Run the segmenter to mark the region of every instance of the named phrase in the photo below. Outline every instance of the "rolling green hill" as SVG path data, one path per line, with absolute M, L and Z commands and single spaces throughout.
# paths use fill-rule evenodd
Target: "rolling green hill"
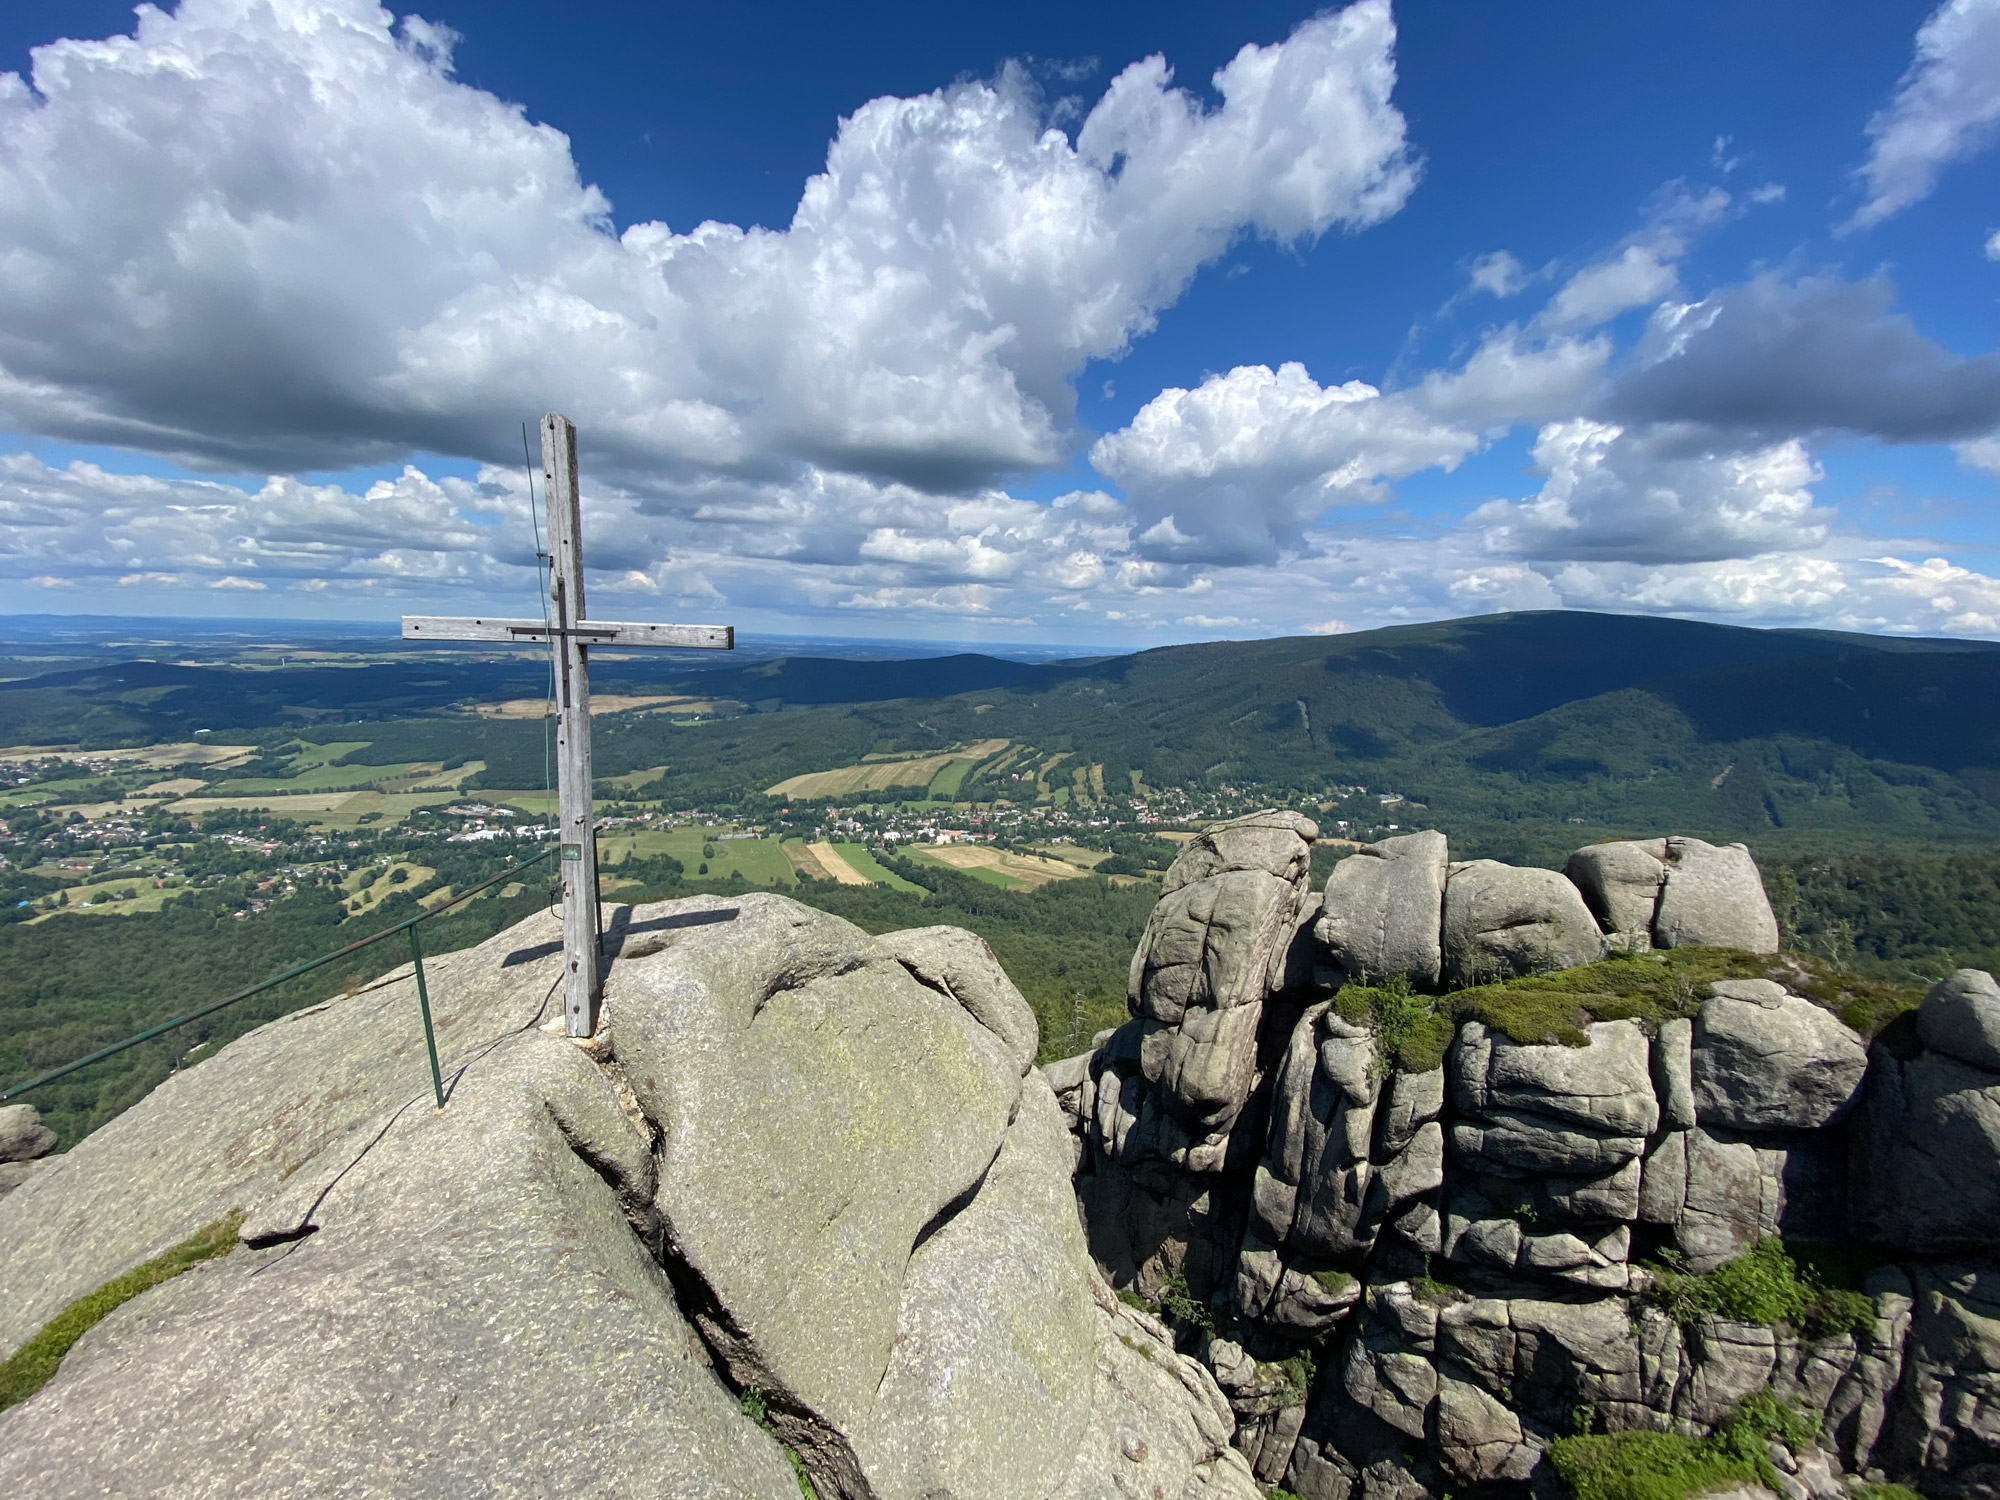
M 974 764 L 954 791 L 960 801 L 1019 800 L 1021 767 L 1058 753 L 1115 799 L 1136 788 L 1219 789 L 1297 803 L 1354 785 L 1409 799 L 1400 822 L 1443 826 L 1469 850 L 1544 860 L 1593 836 L 1667 827 L 1811 849 L 2000 835 L 2000 647 L 1986 643 L 1750 629 L 1651 618 L 1547 612 L 1490 616 L 1347 635 L 1172 646 L 1130 655 L 1035 665 L 968 654 L 898 663 L 790 657 L 694 672 L 684 664 L 606 661 L 601 683 L 743 704 L 743 712 L 684 723 L 663 712 L 607 715 L 597 724 L 596 764 L 605 779 L 665 767 L 638 790 L 670 805 L 761 809 L 765 787 L 881 754 L 940 753 L 999 738 L 1022 748 L 1015 762 Z M 371 664 L 242 668 L 139 661 L 0 683 L 0 741 L 179 738 L 205 726 L 275 742 L 301 727 L 369 743 L 350 764 L 482 758 L 488 767 L 467 788 L 540 787 L 547 771 L 541 724 L 474 719 L 465 705 L 537 688 L 538 661 L 399 660 L 392 641 Z

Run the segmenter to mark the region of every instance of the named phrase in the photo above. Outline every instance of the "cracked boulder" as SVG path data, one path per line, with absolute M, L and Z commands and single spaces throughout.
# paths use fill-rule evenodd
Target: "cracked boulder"
M 1034 1500 L 1057 1494 L 1078 1466 L 1095 1473 L 1134 1461 L 1091 1445 L 1132 1440 L 1154 1458 L 1146 1483 L 1217 1459 L 1171 1439 L 1189 1413 L 1172 1409 L 1107 1428 L 1095 1406 L 1105 1320 L 1070 1184 L 1071 1150 L 1062 1110 L 1042 1073 L 1023 1070 L 1012 1010 L 969 982 L 983 944 L 935 931 L 876 940 L 842 920 L 772 895 L 679 903 L 685 913 L 728 910 L 728 921 L 687 926 L 664 951 L 617 971 L 607 997 L 611 1039 L 642 1112 L 660 1128 L 656 1196 L 666 1258 L 704 1336 L 738 1387 L 762 1389 L 776 1429 L 801 1456 L 823 1496 L 859 1500 L 923 1500 L 955 1496 Z
M 1665 839 L 1608 841 L 1574 851 L 1565 863 L 1563 873 L 1577 888 L 1616 951 L 1641 952 L 1652 947 L 1652 929 L 1659 895 L 1667 874 L 1667 843 Z
M 1221 1168 L 1226 1140 L 1253 1087 L 1257 1072 L 1258 1032 L 1266 997 L 1284 987 L 1293 962 L 1317 825 L 1295 812 L 1266 812 L 1212 828 L 1191 840 L 1170 869 L 1129 970 L 1128 1005 L 1145 1024 L 1139 1068 L 1151 1093 L 1185 1138 L 1167 1141 L 1166 1154 L 1197 1171 Z
M 2000 1215 L 2000 1075 L 1929 1049 L 1906 1062 L 1877 1046 L 1862 1107 L 1850 1128 L 1854 1232 L 1875 1243 L 1922 1254 L 1990 1253 Z
M 1476 1021 L 1462 1026 L 1449 1060 L 1454 1097 L 1462 1114 L 1450 1133 L 1455 1154 L 1471 1168 L 1596 1178 L 1616 1173 L 1642 1154 L 1646 1138 L 1658 1126 L 1659 1109 L 1652 1089 L 1648 1040 L 1634 1021 L 1593 1023 L 1585 1047 L 1520 1043 Z
M 1609 950 L 1604 935 L 1576 887 L 1555 871 L 1478 860 L 1452 866 L 1445 888 L 1442 910 L 1441 948 L 1444 976 L 1453 985 L 1473 985 L 1573 967 L 1603 958 Z
M 2000 1072 L 2000 986 L 1989 973 L 1973 969 L 1960 969 L 1932 987 L 1919 1008 L 1918 1032 L 1925 1047 L 1990 1072 Z
M 1718 981 L 1693 1022 L 1690 1070 L 1696 1117 L 1706 1127 L 1745 1131 L 1817 1129 L 1837 1122 L 1857 1102 L 1868 1064 L 1866 1048 L 1858 1036 L 1829 1012 L 1767 980 Z
M 1378 983 L 1400 975 L 1420 989 L 1434 989 L 1439 982 L 1441 959 L 1439 941 L 1448 856 L 1445 834 L 1429 831 L 1389 838 L 1365 846 L 1335 865 L 1329 877 L 1315 935 L 1337 965 L 1352 978 Z
M 1694 838 L 1671 837 L 1666 840 L 1666 874 L 1653 922 L 1653 946 L 1669 948 L 1693 945 L 1732 947 L 1766 955 L 1779 949 L 1778 926 L 1757 867 L 1747 847 L 1739 843 L 1718 847 Z

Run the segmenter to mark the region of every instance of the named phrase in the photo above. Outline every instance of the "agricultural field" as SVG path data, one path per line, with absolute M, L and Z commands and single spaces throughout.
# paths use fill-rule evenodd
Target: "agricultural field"
M 923 894 L 924 888 L 895 873 L 880 863 L 866 845 L 856 842 L 841 842 L 833 846 L 848 865 L 872 883 L 900 891 Z
M 858 764 L 786 778 L 766 789 L 766 795 L 804 800 L 844 798 L 903 787 L 925 789 L 926 795 L 948 799 L 954 795 L 975 766 L 1009 747 L 1006 739 L 987 739 L 956 750 L 921 756 L 868 756 Z
M 92 762 L 109 761 L 140 768 L 164 768 L 185 765 L 209 766 L 221 769 L 246 760 L 257 752 L 257 746 L 234 744 L 215 744 L 202 741 L 183 741 L 133 748 L 80 751 L 74 745 L 20 745 L 0 748 L 0 761 L 60 759 L 75 760 L 87 755 Z
M 720 835 L 734 830 L 686 826 L 663 830 L 613 831 L 599 835 L 599 862 L 605 872 L 615 875 L 617 866 L 627 860 L 667 856 L 679 861 L 689 879 L 701 879 L 701 865 L 708 865 L 707 879 L 716 880 L 739 874 L 748 885 L 789 886 L 797 883 L 794 866 L 776 838 L 725 838 Z M 713 848 L 713 856 L 704 856 L 703 847 Z
M 1030 849 L 1036 854 L 1072 865 L 1079 871 L 1087 873 L 1111 857 L 1109 851 L 1082 847 L 1078 845 L 1066 843 L 1030 845 Z
M 1076 864 L 1061 859 L 1002 850 L 986 845 L 956 844 L 938 846 L 912 845 L 901 851 L 912 858 L 952 869 L 1006 889 L 1033 890 L 1055 881 L 1082 878 L 1087 872 Z
M 381 824 L 394 826 L 420 808 L 452 802 L 458 794 L 450 790 L 423 792 L 387 793 L 369 790 L 293 794 L 236 795 L 189 798 L 168 804 L 167 812 L 198 817 L 215 810 L 254 811 L 274 814 L 317 828 L 349 832 L 364 825 Z
M 801 875 L 817 879 L 830 879 L 841 885 L 868 885 L 873 883 L 868 876 L 857 870 L 831 843 L 791 841 L 783 846 Z

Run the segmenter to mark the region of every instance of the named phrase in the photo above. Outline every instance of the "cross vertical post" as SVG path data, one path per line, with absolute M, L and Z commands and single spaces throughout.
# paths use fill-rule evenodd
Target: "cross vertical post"
M 555 663 L 558 786 L 557 835 L 559 839 L 565 963 L 564 1010 L 567 1034 L 587 1039 L 597 1030 L 605 967 L 599 924 L 588 657 L 588 645 L 733 650 L 733 626 L 593 621 L 586 616 L 575 429 L 565 416 L 550 412 L 541 424 L 544 490 L 549 531 L 552 619 L 404 616 L 401 629 L 404 640 L 470 642 L 519 647 L 549 643 Z
M 567 1035 L 587 1038 L 596 1032 L 601 985 L 598 886 L 592 795 L 593 785 L 588 650 L 585 638 L 574 631 L 586 619 L 575 429 L 565 416 L 552 412 L 543 418 L 541 433 L 545 503 L 549 529 L 551 600 L 557 634 L 555 648 L 557 703 L 556 752 L 559 765 L 558 823 L 565 960 L 564 1007 Z

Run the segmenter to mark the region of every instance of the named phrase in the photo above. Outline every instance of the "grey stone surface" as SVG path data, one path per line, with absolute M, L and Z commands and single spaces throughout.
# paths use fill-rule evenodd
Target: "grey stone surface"
M 1713 996 L 1752 1003 L 1768 1008 L 1782 1008 L 1788 992 L 1783 986 L 1769 979 L 1748 978 L 1718 980 L 1709 985 L 1709 994 Z
M 1771 1327 L 1704 1316 L 1689 1331 L 1686 1341 L 1691 1374 L 1677 1397 L 1675 1416 L 1707 1428 L 1724 1420 L 1743 1398 L 1767 1387 L 1778 1367 L 1777 1333 Z
M 1140 1108 L 1138 1137 L 1127 1134 L 1120 1158 L 1130 1153 L 1133 1142 L 1192 1170 L 1217 1171 L 1228 1158 L 1228 1137 L 1255 1083 L 1259 1027 L 1265 998 L 1296 980 L 1298 939 L 1315 825 L 1295 813 L 1265 813 L 1212 828 L 1190 841 L 1170 870 L 1129 969 L 1128 1002 L 1134 1014 L 1153 1025 L 1142 1039 L 1140 1070 L 1163 1118 L 1161 1126 L 1148 1135 Z
M 430 1086 L 413 980 L 407 965 L 355 995 L 334 997 L 252 1031 L 200 1063 L 175 1072 L 146 1098 L 40 1168 L 0 1202 L 0 1265 L 6 1268 L 6 1295 L 0 1297 L 0 1354 L 8 1353 L 70 1301 L 238 1208 L 253 1210 L 310 1160 L 345 1143 L 360 1149 L 386 1112 L 411 1104 L 429 1108 Z M 500 1039 L 560 1015 L 558 920 L 539 914 L 476 947 L 426 960 L 427 979 L 446 1079 Z
M 1666 876 L 1666 839 L 1603 842 L 1574 851 L 1565 862 L 1563 874 L 1574 883 L 1603 929 L 1622 951 L 1644 951 L 1651 946 L 1651 931 L 1659 895 Z
M 1309 1272 L 1295 1268 L 1285 1269 L 1265 1317 L 1269 1325 L 1299 1339 L 1318 1339 L 1338 1324 L 1359 1301 L 1364 1291 L 1361 1281 L 1351 1274 L 1335 1271 Z
M 1409 1200 L 1434 1191 L 1443 1184 L 1445 1154 L 1443 1128 L 1437 1121 L 1424 1124 L 1403 1151 L 1379 1165 L 1376 1177 L 1389 1212 L 1393 1212 Z
M 1231 1445 L 1233 1423 L 1228 1403 L 1207 1371 L 1195 1361 L 1175 1352 L 1171 1338 L 1156 1320 L 1121 1303 L 1101 1278 L 1091 1277 L 1095 1319 L 1094 1399 L 1073 1467 L 1050 1494 L 1049 1500 L 1156 1500 L 1163 1495 L 1190 1500 L 1261 1500 L 1262 1494 L 1245 1460 Z
M 996 1161 L 970 1203 L 915 1249 L 905 1272 L 893 1346 L 870 1410 L 854 1436 L 857 1455 L 877 1500 L 920 1500 L 935 1495 L 990 1496 L 997 1500 L 1041 1500 L 1072 1467 L 1090 1419 L 1097 1312 L 1089 1285 L 1091 1273 L 1069 1182 L 1066 1136 L 1052 1094 L 1030 1082 Z M 1109 1468 L 1117 1455 L 1106 1450 L 1100 1460 Z
M 1649 1145 L 1643 1162 L 1639 1214 L 1641 1222 L 1658 1225 L 1673 1225 L 1679 1220 L 1686 1199 L 1688 1170 L 1687 1159 L 1688 1131 L 1674 1130 L 1664 1133 Z
M 1043 1065 L 1041 1072 L 1061 1108 L 1068 1129 L 1080 1133 L 1095 1116 L 1095 1096 L 1093 1070 L 1097 1054 L 1093 1051 Z
M 1336 963 L 1349 975 L 1379 981 L 1400 975 L 1419 988 L 1435 988 L 1440 978 L 1440 930 L 1448 854 L 1446 836 L 1433 830 L 1388 838 L 1366 846 L 1333 867 L 1315 933 Z
M 1452 984 L 1467 985 L 1572 967 L 1605 957 L 1607 942 L 1576 887 L 1557 872 L 1481 860 L 1453 866 L 1446 884 L 1442 912 L 1441 943 L 1443 974 Z
M 1272 1090 L 1265 1154 L 1253 1177 L 1253 1218 L 1271 1244 L 1281 1244 L 1290 1232 L 1299 1185 L 1306 1172 L 1306 1132 L 1313 1105 L 1318 1063 L 1321 1018 L 1329 1012 L 1325 1002 L 1307 1009 L 1294 1026 L 1277 1067 Z M 1320 1088 L 1322 1111 L 1334 1101 L 1324 1087 Z
M 1653 1044 L 1652 1062 L 1653 1082 L 1660 1109 L 1662 1127 L 1673 1130 L 1687 1130 L 1698 1122 L 1693 1088 L 1692 1065 L 1693 1021 L 1688 1018 L 1673 1018 L 1662 1023 Z
M 1874 1304 L 1875 1322 L 1857 1336 L 1855 1356 L 1825 1405 L 1824 1441 L 1829 1441 L 1847 1469 L 1856 1473 L 1880 1466 L 1888 1456 L 1883 1445 L 1891 1401 L 1901 1378 L 1904 1346 L 1914 1304 L 1912 1282 L 1899 1268 L 1888 1267 L 1872 1272 L 1865 1286 Z
M 1315 1031 L 1322 1031 L 1301 1130 L 1297 1203 L 1288 1243 L 1305 1254 L 1336 1261 L 1368 1248 L 1376 1228 L 1368 1215 L 1373 1167 L 1367 1158 L 1381 1083 L 1373 1037 L 1348 1026 L 1329 1010 L 1320 1012 Z
M 1369 1306 L 1366 1323 L 1349 1345 L 1339 1377 L 1345 1397 L 1389 1428 L 1410 1438 L 1422 1440 L 1438 1391 L 1438 1376 L 1431 1355 L 1436 1326 L 1436 1311 L 1416 1303 L 1406 1284 L 1392 1284 L 1379 1290 Z
M 1372 1153 L 1375 1159 L 1385 1160 L 1404 1149 L 1423 1125 L 1438 1118 L 1443 1109 L 1446 1086 L 1446 1069 L 1440 1067 L 1420 1072 L 1397 1071 L 1387 1080 L 1382 1092 L 1375 1119 L 1376 1136 Z
M 1816 1129 L 1835 1123 L 1857 1102 L 1867 1067 L 1867 1051 L 1858 1036 L 1828 1012 L 1802 998 L 1782 994 L 1776 1003 L 1715 995 L 1704 1002 L 1693 1024 L 1691 1071 L 1697 1115 L 1702 1125 L 1739 1130 Z
M 1992 1467 L 2000 1457 L 2000 1272 L 1990 1263 L 1944 1264 L 1916 1268 L 1914 1301 L 1894 1422 L 1891 1452 L 1894 1469 L 1938 1481 L 1958 1470 L 1973 1470 L 1965 1493 L 1978 1494 L 1977 1484 L 1995 1472 Z
M 1635 1021 L 1597 1022 L 1588 1027 L 1586 1046 L 1524 1045 L 1475 1021 L 1463 1025 L 1449 1061 L 1455 1097 L 1461 1110 L 1477 1113 L 1501 1111 L 1529 1113 L 1615 1136 L 1648 1136 L 1660 1122 L 1650 1076 L 1650 1044 Z
M 0 1163 L 0 1197 L 23 1185 L 45 1163 L 45 1159 Z
M 55 1149 L 56 1137 L 41 1120 L 37 1109 L 31 1104 L 0 1105 L 0 1164 L 24 1162 L 44 1157 Z
M 1531 1476 L 1545 1451 L 1545 1444 L 1524 1430 L 1519 1415 L 1496 1397 L 1475 1384 L 1446 1377 L 1439 1379 L 1436 1447 L 1441 1468 L 1453 1481 L 1466 1486 L 1501 1481 L 1523 1482 Z
M 1453 1121 L 1450 1139 L 1455 1156 L 1471 1165 L 1484 1164 L 1517 1171 L 1586 1176 L 1608 1175 L 1643 1153 L 1644 1137 L 1600 1135 L 1533 1113 L 1494 1110 L 1478 1118 Z
M 467 1062 L 447 1110 L 393 1108 L 338 1148 L 342 1168 L 320 1182 L 309 1237 L 261 1251 L 241 1249 L 133 1300 L 85 1337 L 40 1395 L 0 1416 L 0 1492 L 26 1500 L 95 1496 L 314 1497 L 340 1496 L 497 1497 L 671 1495 L 796 1500 L 797 1488 L 783 1451 L 750 1421 L 708 1364 L 643 1236 L 651 1185 L 647 1144 L 599 1070 L 568 1040 L 529 1031 Z M 225 1063 L 233 1047 L 188 1075 Z
M 1180 885 L 1156 903 L 1132 966 L 1130 996 L 1137 1014 L 1170 1026 L 1179 1024 L 1189 1011 L 1204 1009 L 1228 1009 L 1262 1001 L 1273 962 L 1289 943 L 1300 894 L 1296 884 L 1260 870 L 1234 870 Z
M 877 940 L 920 982 L 952 997 L 977 1021 L 996 1036 L 1024 1073 L 1032 1066 L 1039 1047 L 1038 1027 L 1032 1011 L 982 937 L 957 927 L 935 926 L 885 933 Z
M 1259 871 L 1292 884 L 1304 881 L 1310 871 L 1311 845 L 1320 835 L 1316 822 L 1296 812 L 1268 810 L 1209 827 L 1185 844 L 1163 881 L 1163 894 L 1228 871 Z
M 1685 1201 L 1676 1228 L 1677 1244 L 1692 1268 L 1702 1272 L 1749 1251 L 1763 1234 L 1763 1179 L 1756 1149 L 1746 1142 L 1722 1139 L 1702 1128 L 1687 1133 L 1685 1159 Z
M 851 924 L 777 896 L 753 894 L 684 910 L 728 911 L 728 920 L 684 927 L 664 951 L 615 969 L 606 991 L 612 1040 L 642 1110 L 660 1125 L 658 1209 L 666 1220 L 669 1252 L 720 1306 L 695 1316 L 739 1386 L 761 1388 L 809 1419 L 782 1428 L 814 1472 L 843 1494 L 860 1495 L 874 1409 L 896 1343 L 906 1269 L 921 1234 L 969 1196 L 994 1163 L 1024 1082 L 1015 1055 L 955 1001 L 920 983 L 889 952 Z
M 1918 1013 L 1919 1034 L 1926 1047 L 1988 1071 L 2000 1072 L 2000 985 L 1984 970 L 1960 969 L 1930 988 Z
M 1780 942 L 1777 924 L 1754 861 L 1745 845 L 1714 846 L 1697 839 L 1674 837 L 1667 839 L 1667 873 L 1654 919 L 1653 938 L 1655 946 L 1668 948 L 1691 945 L 1728 946 L 1759 953 L 1776 953 Z
M 2000 1219 L 2000 1078 L 1942 1053 L 1926 1051 L 1907 1064 L 1879 1051 L 1870 1073 L 1864 1109 L 1850 1129 L 1854 1186 L 1853 1223 L 1856 1234 L 1875 1243 L 1925 1254 L 1990 1253 Z
M 1638 1218 L 1643 1178 L 1642 1162 L 1635 1158 L 1607 1175 L 1596 1177 L 1544 1177 L 1532 1180 L 1538 1217 L 1551 1222 L 1576 1223 L 1630 1222 Z

